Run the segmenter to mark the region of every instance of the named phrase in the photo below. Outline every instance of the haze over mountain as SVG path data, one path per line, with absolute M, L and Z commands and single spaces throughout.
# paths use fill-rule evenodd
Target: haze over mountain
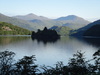
M 45 27 L 41 25 L 40 27 L 38 24 L 27 21 L 15 18 L 6 16 L 0 13 L 0 20 L 1 22 L 5 22 L 10 23 L 23 28 L 30 30 L 37 30 L 39 27 L 40 29 L 43 28 Z
M 61 17 L 56 19 L 50 19 L 46 17 L 40 16 L 38 16 L 34 14 L 30 13 L 30 14 L 22 16 L 21 15 L 19 16 L 13 16 L 16 18 L 26 20 L 31 22 L 36 23 L 43 25 L 47 26 L 46 25 L 48 26 L 50 24 L 52 24 L 52 26 L 56 25 L 57 26 L 66 26 L 73 29 L 77 29 L 82 27 L 90 23 L 89 22 L 89 21 L 86 20 L 80 17 L 74 15 L 70 15 L 65 17 Z M 49 27 L 50 27 L 51 26 L 49 26 Z
M 43 29 L 44 27 L 48 27 L 49 28 L 55 25 L 62 25 L 62 23 L 50 20 L 45 20 L 47 21 L 43 20 L 34 19 L 30 20 L 24 20 L 12 17 L 7 16 L 2 14 L 0 14 L 0 20 L 1 22 L 5 22 L 13 24 L 18 26 L 29 30 L 36 31 L 38 29 Z M 31 16 L 30 15 L 30 17 L 31 17 Z
M 20 16 L 22 15 L 19 16 L 9 17 L 2 14 L 0 14 L 0 21 L 5 22 L 11 23 L 18 26 L 25 28 L 30 30 L 35 31 L 38 29 L 43 29 L 45 27 L 51 28 L 53 26 L 64 26 L 65 27 L 66 26 L 72 29 L 76 29 L 86 26 L 89 22 L 85 20 L 84 19 L 74 15 L 70 15 L 65 17 L 61 17 L 56 19 L 50 19 L 46 17 L 40 16 L 38 16 L 34 14 L 31 13 L 27 15 L 22 16 L 24 15 Z
M 50 19 L 42 16 L 38 16 L 32 13 L 29 14 L 25 15 L 23 15 L 13 16 L 13 17 L 24 20 L 31 20 L 35 19 L 40 20 L 48 20 Z
M 73 15 L 68 15 L 70 16 L 62 17 L 56 19 L 54 20 L 59 21 L 63 23 L 62 27 L 63 26 L 67 26 L 73 29 L 77 29 L 85 26 L 90 23 L 90 22 L 80 17 Z
M 55 21 L 46 17 L 36 15 L 32 13 L 29 13 L 31 14 L 17 16 L 12 16 L 15 18 L 25 20 L 31 22 L 35 24 L 38 24 L 38 26 L 42 26 L 41 25 L 45 27 L 45 26 L 49 28 L 56 25 L 56 26 L 59 25 L 57 26 L 62 26 L 62 23 L 58 21 Z

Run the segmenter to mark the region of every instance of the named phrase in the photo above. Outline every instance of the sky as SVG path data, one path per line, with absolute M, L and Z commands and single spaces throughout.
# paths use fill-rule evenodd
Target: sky
M 100 0 L 0 0 L 0 13 L 1 13 L 8 16 L 23 15 L 25 15 L 31 13 L 35 14 L 39 16 L 44 16 L 50 18 L 56 18 L 64 16 L 73 15 L 75 15 L 81 17 L 85 19 L 92 20 L 99 19 L 100 17 Z

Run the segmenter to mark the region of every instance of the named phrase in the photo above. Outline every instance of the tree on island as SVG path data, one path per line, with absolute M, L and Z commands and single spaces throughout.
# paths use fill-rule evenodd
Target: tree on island
M 31 37 L 32 35 L 32 39 L 35 39 L 45 41 L 43 40 L 48 41 L 52 41 L 56 40 L 60 38 L 60 34 L 59 36 L 55 30 L 46 29 L 48 28 L 46 27 L 42 30 L 38 29 L 38 31 L 36 33 L 34 32 L 33 31 Z

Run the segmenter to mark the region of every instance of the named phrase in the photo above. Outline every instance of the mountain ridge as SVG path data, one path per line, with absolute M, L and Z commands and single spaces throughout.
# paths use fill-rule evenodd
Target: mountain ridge
M 73 29 L 77 29 L 85 26 L 90 23 L 90 22 L 82 18 L 75 15 L 69 15 L 64 17 L 60 17 L 56 19 L 54 19 L 54 20 L 62 22 L 64 24 L 61 26 L 67 26 Z
M 49 20 L 49 18 L 42 16 L 38 16 L 32 13 L 30 13 L 26 15 L 22 15 L 14 16 L 12 17 L 24 20 L 31 20 L 35 19 L 42 20 Z
M 42 16 L 38 16 L 32 13 L 28 14 L 23 16 L 22 14 L 23 18 L 19 18 L 11 17 L 1 14 L 0 15 L 0 21 L 11 23 L 18 26 L 28 29 L 33 31 L 37 31 L 37 29 L 43 29 L 45 27 L 51 28 L 53 26 L 66 26 L 72 29 L 78 29 L 87 25 L 89 22 L 84 20 L 82 17 L 81 20 L 79 20 L 80 18 L 74 15 L 70 15 L 66 17 L 71 17 L 70 20 L 58 21 L 54 19 L 50 19 L 46 17 Z M 77 18 L 79 19 L 76 19 Z
M 78 29 L 79 30 L 72 31 L 76 33 L 71 35 L 75 36 L 83 36 L 85 32 L 86 31 L 91 28 L 91 27 L 96 25 L 99 24 L 100 26 L 100 19 L 95 21 L 91 23 L 90 23 L 87 25 L 83 27 Z
M 43 21 L 41 23 L 43 25 L 43 24 L 47 24 L 47 22 L 51 23 L 50 22 L 54 24 L 53 27 L 54 25 L 67 26 L 73 29 L 77 29 L 82 27 L 90 23 L 90 22 L 82 18 L 75 15 L 69 15 L 64 17 L 60 17 L 55 19 L 49 19 L 49 18 L 42 16 L 42 18 L 40 18 L 41 16 L 38 16 L 32 13 L 23 16 L 16 16 L 15 18 L 23 19 L 23 20 L 28 20 L 28 21 L 35 22 L 35 20 L 38 21 L 39 24 L 39 21 Z M 28 19 L 24 19 L 28 17 Z M 46 21 L 48 21 L 46 22 Z M 56 23 L 58 23 L 56 24 Z M 33 17 L 32 17 L 33 16 Z M 34 16 L 35 16 L 35 17 Z M 42 19 L 42 20 L 41 20 Z M 55 23 L 55 24 L 54 23 Z

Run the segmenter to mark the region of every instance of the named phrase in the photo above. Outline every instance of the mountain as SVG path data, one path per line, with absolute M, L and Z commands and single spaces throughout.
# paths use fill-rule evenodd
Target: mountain
M 31 22 L 19 19 L 18 19 L 11 17 L 6 16 L 0 13 L 0 20 L 1 22 L 5 22 L 10 23 L 15 25 L 29 30 L 33 30 L 36 31 L 38 29 L 44 28 L 44 26 L 40 25 L 39 25 L 36 23 Z
M 56 30 L 58 34 L 62 36 L 66 36 L 70 35 L 70 32 L 72 29 L 66 26 L 58 26 L 60 27 L 56 26 L 54 26 L 49 29 L 51 29 Z
M 0 35 L 30 35 L 31 33 L 32 32 L 28 30 L 17 26 L 13 25 L 9 23 L 4 22 L 0 22 Z
M 90 23 L 87 25 L 77 30 L 72 31 L 72 35 L 75 36 L 83 36 L 85 32 L 93 26 L 97 25 L 100 25 L 100 20 L 96 20 L 98 21 L 95 21 L 91 23 Z M 95 27 L 93 27 L 93 28 L 94 28 Z
M 26 15 L 22 15 L 14 16 L 12 17 L 24 20 L 30 20 L 28 21 L 36 19 L 39 20 L 50 20 L 50 19 L 42 16 L 38 16 L 32 13 Z
M 73 20 L 78 19 L 78 17 L 74 15 L 68 15 L 70 16 L 62 17 L 56 19 L 54 20 L 60 21 L 69 20 Z
M 38 16 L 32 13 L 29 13 L 31 14 L 17 16 L 12 16 L 15 18 L 25 20 L 33 23 L 38 25 L 39 26 L 44 26 L 45 28 L 45 26 L 49 28 L 56 25 L 61 26 L 63 24 L 61 22 L 57 21 L 55 21 L 46 17 L 40 16 Z
M 4 22 L 11 23 L 20 27 L 28 29 L 28 30 L 31 30 L 31 31 L 37 31 L 37 29 L 43 29 L 44 27 L 47 27 L 49 28 L 55 25 L 60 25 L 61 27 L 62 23 L 61 22 L 57 22 L 52 20 L 46 20 L 46 18 L 44 19 L 45 18 L 40 16 L 41 19 L 33 19 L 33 18 L 31 20 L 24 20 L 24 19 L 22 20 L 22 19 L 14 18 L 14 17 L 8 17 L 9 16 L 3 15 L 3 14 L 0 14 L 0 21 Z M 31 15 L 33 15 L 33 14 L 29 14 L 31 18 Z M 37 16 L 35 15 L 35 16 Z M 42 20 L 41 20 L 42 19 Z
M 93 26 L 88 29 L 84 32 L 83 36 L 89 36 L 96 37 L 100 37 L 100 24 L 97 24 Z
M 67 26 L 73 29 L 77 29 L 85 26 L 90 23 L 90 22 L 80 17 L 73 15 L 69 15 L 69 16 L 57 18 L 58 19 L 54 19 L 55 21 L 59 21 L 63 23 L 62 27 L 63 26 Z
M 77 29 L 83 27 L 88 24 L 89 24 L 89 21 L 85 20 L 82 18 L 74 15 L 70 15 L 65 17 L 61 17 L 56 19 L 50 19 L 46 17 L 40 16 L 38 16 L 32 13 L 29 13 L 31 14 L 17 16 L 12 16 L 15 18 L 29 21 L 30 22 L 36 23 L 40 25 L 49 27 L 56 26 L 66 26 L 72 29 Z
M 5 22 L 11 23 L 20 27 L 25 28 L 32 31 L 37 31 L 37 29 L 43 29 L 44 27 L 51 28 L 53 26 L 59 26 L 68 27 L 72 29 L 77 29 L 87 25 L 89 22 L 85 20 L 84 19 L 74 15 L 70 15 L 65 17 L 63 17 L 56 19 L 50 19 L 42 16 L 38 16 L 34 14 L 31 13 L 31 14 L 19 16 L 9 17 L 2 14 L 0 14 L 0 21 Z

